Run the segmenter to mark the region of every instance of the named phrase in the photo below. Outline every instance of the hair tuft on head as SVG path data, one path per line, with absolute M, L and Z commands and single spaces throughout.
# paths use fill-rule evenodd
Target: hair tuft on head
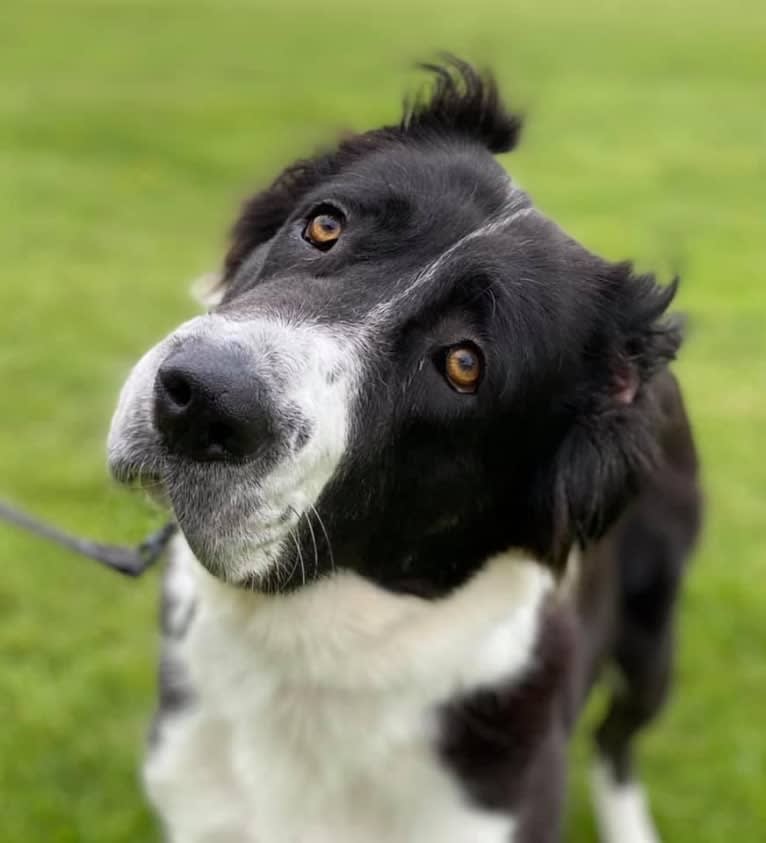
M 399 130 L 412 135 L 434 134 L 459 135 L 481 142 L 493 153 L 508 152 L 516 146 L 520 137 L 523 121 L 520 115 L 507 109 L 501 98 L 496 81 L 490 72 L 482 73 L 466 62 L 447 53 L 440 64 L 425 63 L 418 66 L 434 75 L 434 81 L 431 88 L 406 102 Z

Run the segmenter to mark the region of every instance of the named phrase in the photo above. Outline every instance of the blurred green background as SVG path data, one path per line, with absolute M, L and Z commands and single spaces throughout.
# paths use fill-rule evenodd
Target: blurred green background
M 309 2 L 259 3 L 224 0 L 125 0 L 121 2 L 4 0 L 0 9 L 0 494 L 82 533 L 113 540 L 134 540 L 159 519 L 141 502 L 111 487 L 104 468 L 103 443 L 117 388 L 132 363 L 150 344 L 195 310 L 187 294 L 188 280 L 217 265 L 233 210 L 248 189 L 269 179 L 282 164 L 345 130 L 395 120 L 403 90 L 420 81 L 409 68 L 442 47 L 495 67 L 507 93 L 529 113 L 525 142 L 506 164 L 546 211 L 592 248 L 614 258 L 635 257 L 641 266 L 684 274 L 679 306 L 690 314 L 689 339 L 679 366 L 704 458 L 709 510 L 706 535 L 684 595 L 678 688 L 672 707 L 643 744 L 641 756 L 659 827 L 673 843 L 766 839 L 766 587 L 764 583 L 766 370 L 766 12 L 763 2 L 516 2 Z M 0 525 L 0 841 L 152 841 L 158 834 L 142 800 L 136 772 L 153 700 L 157 575 L 132 583 Z M 569 840 L 595 841 L 583 780 L 584 741 L 578 742 L 572 788 Z

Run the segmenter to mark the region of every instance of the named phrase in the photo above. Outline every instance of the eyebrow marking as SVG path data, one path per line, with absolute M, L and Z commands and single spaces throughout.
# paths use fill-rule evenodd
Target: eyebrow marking
M 430 282 L 438 271 L 449 259 L 458 250 L 466 243 L 477 238 L 489 235 L 503 229 L 513 221 L 537 212 L 527 193 L 509 182 L 509 201 L 503 209 L 501 216 L 496 216 L 466 234 L 454 243 L 422 270 L 416 274 L 409 285 L 387 301 L 375 306 L 366 321 L 374 324 L 388 315 L 393 308 L 417 289 Z

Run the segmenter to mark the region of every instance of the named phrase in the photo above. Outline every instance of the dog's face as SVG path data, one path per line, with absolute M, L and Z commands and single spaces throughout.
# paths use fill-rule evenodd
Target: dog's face
M 536 210 L 491 155 L 514 146 L 521 123 L 499 103 L 494 84 L 458 62 L 439 70 L 433 96 L 410 109 L 401 124 L 350 138 L 332 152 L 296 164 L 248 203 L 235 227 L 221 285 L 221 300 L 208 314 L 187 322 L 143 357 L 123 389 L 109 439 L 110 468 L 119 480 L 161 487 L 195 554 L 210 571 L 228 581 L 268 591 L 292 589 L 336 568 L 353 569 L 387 587 L 431 596 L 464 582 L 490 555 L 520 547 L 555 566 L 573 543 L 599 535 L 619 508 L 653 450 L 651 377 L 675 354 L 678 331 L 660 320 L 673 292 L 589 253 Z

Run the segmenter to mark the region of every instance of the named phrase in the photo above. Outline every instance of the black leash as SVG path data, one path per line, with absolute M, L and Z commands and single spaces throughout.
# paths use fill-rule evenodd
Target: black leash
M 170 522 L 151 534 L 136 547 L 129 547 L 104 544 L 71 535 L 0 501 L 0 520 L 4 520 L 31 533 L 49 540 L 74 552 L 90 558 L 126 576 L 138 577 L 155 564 L 162 555 L 171 539 L 178 529 L 176 523 Z

